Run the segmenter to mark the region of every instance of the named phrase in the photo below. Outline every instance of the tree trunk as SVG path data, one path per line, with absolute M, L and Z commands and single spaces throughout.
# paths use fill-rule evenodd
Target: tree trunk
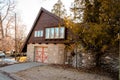
M 95 63 L 96 61 L 96 66 L 101 66 L 101 60 L 100 59 L 103 54 L 102 52 L 100 53 L 96 53 L 96 57 L 95 55 L 96 60 Z

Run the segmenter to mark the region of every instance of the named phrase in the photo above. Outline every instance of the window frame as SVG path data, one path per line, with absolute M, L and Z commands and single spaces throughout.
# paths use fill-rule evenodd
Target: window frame
M 43 30 L 35 30 L 34 33 L 34 37 L 43 37 L 43 33 L 44 35 Z
M 47 27 L 45 28 L 45 39 L 65 39 L 65 30 L 66 28 L 63 26 L 62 27 Z M 63 28 L 63 33 L 62 34 L 63 37 L 60 37 L 60 28 Z M 49 34 L 49 37 L 46 37 L 47 34 Z M 49 30 L 49 33 L 47 33 L 47 29 Z M 52 29 L 54 29 L 53 33 L 52 33 Z M 57 34 L 57 36 L 55 36 L 55 33 Z M 51 34 L 53 34 L 53 36 L 51 37 Z M 57 30 L 58 29 L 58 30 Z M 57 33 L 56 32 L 57 32 Z M 54 34 L 53 33 L 54 33 Z M 54 36 L 54 37 L 53 37 Z

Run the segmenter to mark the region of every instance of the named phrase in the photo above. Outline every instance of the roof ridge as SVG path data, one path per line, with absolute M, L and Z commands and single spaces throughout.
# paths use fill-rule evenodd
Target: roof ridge
M 55 18 L 57 18 L 57 20 L 63 20 L 63 19 L 51 12 L 42 7 L 41 6 L 41 10 L 42 10 L 49 15 Z

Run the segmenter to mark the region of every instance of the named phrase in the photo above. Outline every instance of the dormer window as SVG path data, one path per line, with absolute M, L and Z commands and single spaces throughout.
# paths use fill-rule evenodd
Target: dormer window
M 34 37 L 43 37 L 43 30 L 38 30 L 40 31 L 35 31 L 34 33 Z
M 65 37 L 65 27 L 55 27 L 53 28 L 46 28 L 45 30 L 46 36 L 45 34 L 45 39 L 64 39 Z

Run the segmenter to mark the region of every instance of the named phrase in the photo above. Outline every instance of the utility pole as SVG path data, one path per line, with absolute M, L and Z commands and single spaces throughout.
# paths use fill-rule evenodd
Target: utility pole
M 16 40 L 16 12 L 15 15 L 15 61 L 17 56 L 17 51 Z
M 2 20 L 1 13 L 0 14 L 0 34 L 1 32 L 0 36 L 1 34 L 1 38 L 4 38 L 3 28 L 2 24 Z

